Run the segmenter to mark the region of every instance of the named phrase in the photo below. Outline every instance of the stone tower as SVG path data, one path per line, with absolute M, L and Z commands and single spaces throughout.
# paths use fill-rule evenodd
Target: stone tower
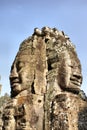
M 20 46 L 17 54 L 11 68 L 10 78 L 11 92 L 11 98 L 5 107 L 2 114 L 2 125 L 0 125 L 0 130 L 87 130 L 87 106 L 86 97 L 80 89 L 82 83 L 81 64 L 76 52 L 75 47 L 71 42 L 68 36 L 62 31 L 60 31 L 55 28 L 44 27 L 40 30 L 37 28 L 34 29 L 34 32 L 31 37 L 28 38 L 23 41 Z

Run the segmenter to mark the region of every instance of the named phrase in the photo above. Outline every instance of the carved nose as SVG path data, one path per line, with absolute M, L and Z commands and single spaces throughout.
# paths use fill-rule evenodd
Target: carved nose
M 18 74 L 16 68 L 15 68 L 11 71 L 10 78 L 11 79 L 19 77 L 18 76 Z

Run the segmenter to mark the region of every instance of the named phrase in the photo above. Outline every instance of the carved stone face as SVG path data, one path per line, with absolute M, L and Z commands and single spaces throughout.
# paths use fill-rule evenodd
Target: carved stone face
M 65 52 L 61 54 L 59 69 L 58 80 L 59 84 L 61 88 L 77 92 L 79 91 L 82 81 L 81 67 L 80 62 L 75 52 L 74 51 L 70 51 L 70 52 L 65 51 Z
M 14 96 L 15 96 L 22 91 L 25 90 L 31 86 L 33 78 L 33 72 L 32 71 L 34 70 L 30 70 L 31 66 L 29 60 L 28 62 L 27 55 L 25 60 L 25 58 L 23 59 L 24 58 L 19 58 L 16 60 L 15 61 L 12 66 L 10 76 L 11 91 L 11 95 Z

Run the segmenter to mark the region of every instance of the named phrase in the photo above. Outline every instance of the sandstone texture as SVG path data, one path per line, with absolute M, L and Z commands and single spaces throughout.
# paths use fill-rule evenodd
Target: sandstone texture
M 70 40 L 70 39 L 63 31 L 59 31 L 59 30 L 55 28 L 43 27 L 41 30 L 37 28 L 34 29 L 34 33 L 28 38 L 23 41 L 20 46 L 17 54 L 11 67 L 10 77 L 11 93 L 11 98 L 5 106 L 3 110 L 0 115 L 0 130 L 87 130 L 87 99 L 84 92 L 80 89 L 82 82 L 81 64 L 79 59 L 77 55 L 75 47 Z

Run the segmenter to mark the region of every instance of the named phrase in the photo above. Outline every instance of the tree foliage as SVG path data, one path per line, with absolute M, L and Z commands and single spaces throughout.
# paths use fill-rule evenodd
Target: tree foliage
M 5 93 L 3 97 L 2 95 L 0 98 L 0 108 L 3 107 L 4 103 L 5 105 L 6 103 L 10 98 L 9 94 L 7 93 Z

